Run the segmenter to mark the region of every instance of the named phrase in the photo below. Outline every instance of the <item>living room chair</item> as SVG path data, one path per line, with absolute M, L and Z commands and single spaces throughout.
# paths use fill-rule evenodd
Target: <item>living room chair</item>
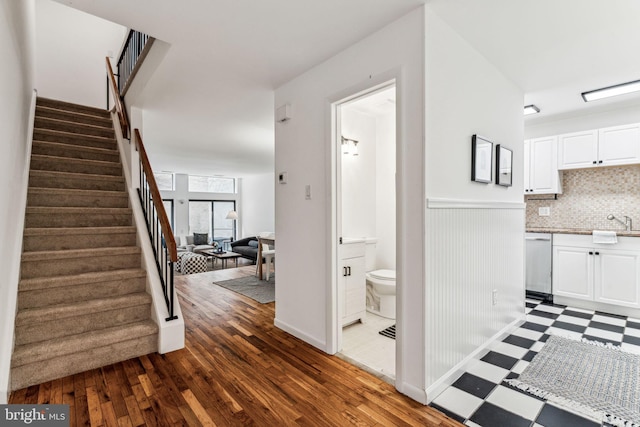
M 261 257 L 265 260 L 264 264 L 266 269 L 265 280 L 269 281 L 271 269 L 271 265 L 275 270 L 275 249 L 270 249 L 269 245 L 265 243 L 261 243 Z M 256 264 L 256 275 L 259 275 L 259 264 L 261 261 L 260 259 Z

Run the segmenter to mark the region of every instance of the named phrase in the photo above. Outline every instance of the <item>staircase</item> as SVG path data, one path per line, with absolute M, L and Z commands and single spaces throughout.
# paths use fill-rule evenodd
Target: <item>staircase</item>
M 24 233 L 15 333 L 15 347 L 12 359 L 11 382 L 14 390 L 157 351 L 158 328 L 151 318 L 151 297 L 145 292 L 146 272 L 141 269 L 141 251 L 136 242 L 136 234 L 111 120 L 108 111 L 40 98 L 37 103 Z

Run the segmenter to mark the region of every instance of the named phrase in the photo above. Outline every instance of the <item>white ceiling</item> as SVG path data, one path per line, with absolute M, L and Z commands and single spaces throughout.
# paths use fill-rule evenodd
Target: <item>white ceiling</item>
M 202 174 L 223 174 L 237 176 L 273 172 L 274 147 L 273 92 L 275 88 L 379 28 L 423 4 L 425 0 L 201 0 L 55 0 L 117 23 L 140 30 L 171 44 L 171 49 L 147 86 L 143 102 L 145 137 L 155 169 Z M 640 0 L 538 0 L 534 2 L 519 0 L 426 0 L 434 11 L 525 92 L 524 104 L 535 103 L 543 112 L 525 120 L 529 124 L 561 115 L 583 113 L 588 109 L 614 108 L 617 104 L 640 103 L 640 95 L 630 95 L 584 104 L 580 92 L 640 78 Z
M 623 104 L 640 104 L 640 94 L 622 96 L 586 104 L 581 97 L 582 92 L 640 79 L 640 2 L 636 0 L 538 0 L 534 1 L 512 0 L 429 0 L 434 11 L 507 76 L 525 91 L 525 105 L 536 104 L 542 113 L 525 118 L 527 124 L 569 114 L 583 114 L 590 110 L 610 109 Z
M 154 169 L 211 175 L 218 174 L 237 176 L 274 172 L 274 89 L 385 25 L 423 4 L 424 0 L 183 0 L 56 0 L 62 3 L 125 26 L 140 30 L 172 45 L 170 50 L 146 87 L 142 106 L 144 110 L 144 137 Z

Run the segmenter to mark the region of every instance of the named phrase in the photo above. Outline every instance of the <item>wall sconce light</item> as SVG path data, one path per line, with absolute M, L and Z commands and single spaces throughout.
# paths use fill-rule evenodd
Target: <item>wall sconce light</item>
M 347 155 L 350 154 L 357 156 L 358 154 L 357 143 L 358 145 L 359 141 L 347 138 L 343 136 L 341 136 L 341 141 L 342 153 Z

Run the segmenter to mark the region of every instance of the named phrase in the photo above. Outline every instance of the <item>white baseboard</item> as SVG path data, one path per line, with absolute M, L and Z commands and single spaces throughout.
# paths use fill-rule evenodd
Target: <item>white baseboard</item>
M 327 346 L 325 342 L 318 340 L 311 336 L 280 320 L 276 318 L 274 321 L 274 325 L 280 329 L 290 334 L 323 351 L 327 353 Z
M 414 386 L 410 384 L 404 383 L 400 384 L 396 381 L 396 389 L 401 393 L 422 404 L 425 405 L 429 403 L 427 391 L 423 389 Z
M 428 404 L 448 387 L 454 383 L 466 370 L 466 368 L 470 362 L 480 359 L 498 343 L 509 335 L 523 323 L 525 322 L 525 314 L 523 314 L 498 332 L 483 344 L 457 364 L 441 377 L 428 387 L 426 391 L 427 399 Z

